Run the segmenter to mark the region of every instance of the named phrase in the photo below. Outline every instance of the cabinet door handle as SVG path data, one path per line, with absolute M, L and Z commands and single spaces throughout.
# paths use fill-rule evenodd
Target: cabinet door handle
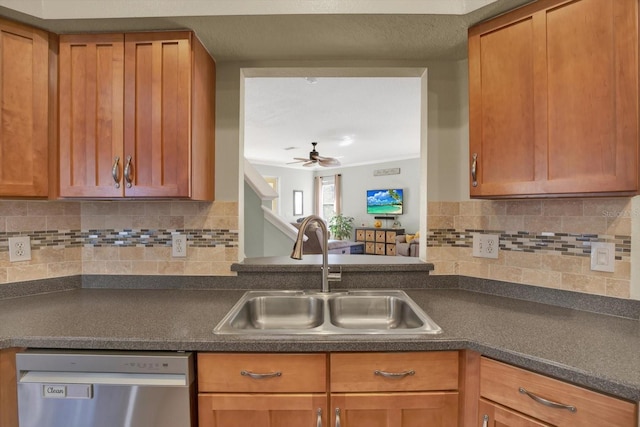
M 551 408 L 560 409 L 565 409 L 571 412 L 575 413 L 577 410 L 576 406 L 568 405 L 552 401 L 541 397 L 519 386 L 519 392 L 526 395 L 535 401 L 543 405 Z
M 477 187 L 478 184 L 477 179 L 477 159 L 478 155 L 477 153 L 473 153 L 472 159 L 473 159 L 471 168 L 472 184 L 473 187 Z
M 337 408 L 335 410 L 335 427 L 341 427 L 340 410 L 341 409 Z
M 322 410 L 323 409 L 319 408 L 317 410 L 317 416 L 316 427 L 322 427 Z
M 131 156 L 127 156 L 127 161 L 124 170 L 124 175 L 126 182 L 126 186 L 127 188 L 131 188 L 132 184 L 131 169 L 132 169 L 131 164 L 132 158 Z
M 388 378 L 402 378 L 415 375 L 415 371 L 414 370 L 410 370 L 394 373 L 396 372 L 388 372 L 379 370 L 375 370 L 374 375 L 380 376 Z
M 120 157 L 116 156 L 114 160 L 114 163 L 112 169 L 112 176 L 115 183 L 115 188 L 120 188 L 119 163 Z
M 482 427 L 488 427 L 489 417 L 489 416 L 485 414 L 483 417 L 483 420 Z
M 268 373 L 255 373 L 245 370 L 243 370 L 239 373 L 243 376 L 247 376 L 253 379 L 263 379 L 276 377 L 280 377 L 283 373 L 279 371 Z

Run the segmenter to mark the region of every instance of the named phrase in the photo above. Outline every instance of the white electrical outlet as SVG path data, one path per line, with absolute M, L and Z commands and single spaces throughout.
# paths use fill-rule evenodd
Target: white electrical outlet
M 479 234 L 477 233 L 473 235 L 473 256 L 475 257 L 490 258 L 497 259 L 499 252 L 499 235 L 489 234 Z
M 615 260 L 615 243 L 593 242 L 591 245 L 591 270 L 607 272 L 614 272 Z
M 187 236 L 180 234 L 176 233 L 172 235 L 172 257 L 187 257 Z
M 21 236 L 19 237 L 11 237 L 8 239 L 9 249 L 9 254 L 10 262 L 24 261 L 31 260 L 31 255 L 30 236 Z

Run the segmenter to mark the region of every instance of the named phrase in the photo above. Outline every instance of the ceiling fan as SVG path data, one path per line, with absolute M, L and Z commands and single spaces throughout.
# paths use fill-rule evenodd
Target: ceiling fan
M 317 165 L 325 167 L 334 166 L 340 166 L 340 162 L 336 158 L 320 156 L 316 148 L 317 142 L 311 142 L 313 147 L 311 152 L 309 152 L 309 158 L 294 157 L 295 161 L 287 164 L 304 162 L 301 166 L 310 167 L 317 164 Z

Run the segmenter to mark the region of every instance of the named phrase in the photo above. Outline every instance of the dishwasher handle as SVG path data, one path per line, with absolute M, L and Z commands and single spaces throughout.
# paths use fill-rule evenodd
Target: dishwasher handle
M 187 386 L 187 376 L 183 374 L 137 373 L 112 373 L 90 372 L 62 372 L 40 371 L 22 371 L 18 383 L 66 384 L 116 385 L 133 386 Z

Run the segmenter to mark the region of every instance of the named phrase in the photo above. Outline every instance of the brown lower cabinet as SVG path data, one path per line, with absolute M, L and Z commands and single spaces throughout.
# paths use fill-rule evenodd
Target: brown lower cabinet
M 582 427 L 636 427 L 638 422 L 637 404 L 612 397 L 487 358 L 482 357 L 480 361 L 480 401 L 478 405 L 478 427 L 527 427 L 531 426 Z
M 22 349 L 14 348 L 0 350 L 0 427 L 18 427 L 17 392 L 16 370 L 15 357 L 16 353 Z
M 486 400 L 480 398 L 479 406 L 480 420 L 480 427 L 550 427 L 552 426 L 524 415 Z
M 249 425 L 258 427 L 321 426 L 344 427 L 409 427 L 418 426 L 441 427 L 458 426 L 458 352 L 298 354 L 198 354 L 199 427 L 236 427 Z

